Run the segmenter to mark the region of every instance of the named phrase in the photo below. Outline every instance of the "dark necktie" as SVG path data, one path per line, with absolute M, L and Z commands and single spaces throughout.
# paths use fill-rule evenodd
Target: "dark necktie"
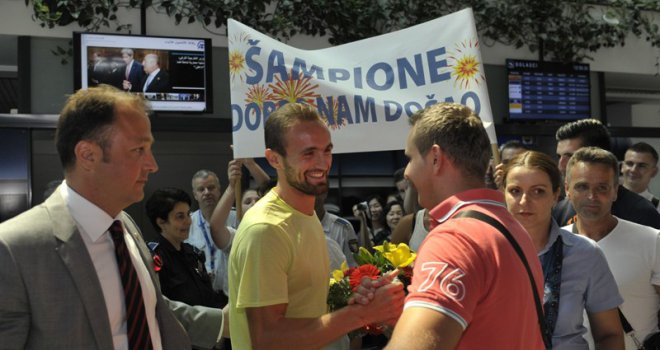
M 152 349 L 152 346 L 148 323 L 145 312 L 145 307 L 141 289 L 137 274 L 130 257 L 124 238 L 123 230 L 121 222 L 116 219 L 109 229 L 111 235 L 114 243 L 116 256 L 121 278 L 125 300 L 127 323 L 127 332 L 129 349 L 134 350 Z

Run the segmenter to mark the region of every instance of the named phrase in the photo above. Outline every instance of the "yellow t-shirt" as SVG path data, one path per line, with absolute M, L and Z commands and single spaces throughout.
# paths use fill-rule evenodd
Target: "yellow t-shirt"
M 280 304 L 287 304 L 286 318 L 315 318 L 325 314 L 328 289 L 329 261 L 324 232 L 316 215 L 306 215 L 289 206 L 272 190 L 247 212 L 239 227 L 234 240 L 229 259 L 230 325 L 232 348 L 236 350 L 252 348 L 245 309 L 251 307 L 257 307 Z

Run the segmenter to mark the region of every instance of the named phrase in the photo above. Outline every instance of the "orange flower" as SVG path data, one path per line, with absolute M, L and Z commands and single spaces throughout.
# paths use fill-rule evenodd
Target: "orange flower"
M 356 268 L 351 268 L 347 273 L 349 277 L 350 285 L 352 290 L 355 291 L 360 284 L 363 277 L 367 277 L 374 280 L 380 277 L 380 270 L 374 265 L 370 264 L 366 264 L 360 266 Z

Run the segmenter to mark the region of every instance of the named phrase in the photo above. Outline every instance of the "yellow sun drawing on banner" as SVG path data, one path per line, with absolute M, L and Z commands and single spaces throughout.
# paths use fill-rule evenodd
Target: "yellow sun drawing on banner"
M 243 83 L 245 79 L 248 70 L 246 64 L 245 53 L 249 47 L 250 36 L 246 33 L 241 33 L 229 38 L 231 50 L 229 53 L 229 69 L 231 81 L 233 83 L 237 80 Z
M 293 70 L 291 70 L 287 80 L 282 80 L 279 76 L 275 76 L 276 82 L 273 84 L 269 84 L 269 87 L 272 92 L 270 98 L 276 102 L 284 100 L 291 103 L 296 102 L 303 102 L 312 106 L 316 107 L 315 99 L 320 96 L 315 90 L 320 86 L 318 84 L 312 85 L 311 78 L 310 76 L 305 76 L 301 71 L 298 76 L 294 78 Z
M 479 44 L 478 39 L 467 39 L 461 42 L 455 44 L 453 49 L 449 51 L 448 60 L 448 66 L 451 70 L 451 75 L 454 81 L 454 85 L 464 90 L 468 89 L 474 84 L 478 86 L 485 80 L 484 74 L 482 70 L 482 66 L 478 59 L 479 55 Z
M 271 100 L 273 99 L 271 91 L 263 85 L 259 84 L 256 84 L 249 87 L 245 100 L 246 104 L 254 103 L 260 108 L 258 109 L 263 109 L 263 105 L 265 101 Z M 253 110 L 255 113 L 257 112 Z
M 233 50 L 229 55 L 229 69 L 231 74 L 235 75 L 241 72 L 245 67 L 245 58 L 244 56 L 241 52 L 237 50 Z

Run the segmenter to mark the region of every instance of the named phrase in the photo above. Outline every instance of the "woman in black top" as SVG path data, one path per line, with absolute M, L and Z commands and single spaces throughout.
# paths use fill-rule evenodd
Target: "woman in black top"
M 150 221 L 159 234 L 159 242 L 150 244 L 155 260 L 158 271 L 162 293 L 170 299 L 183 302 L 190 305 L 198 305 L 221 308 L 227 303 L 226 297 L 212 290 L 211 281 L 204 264 L 205 260 L 204 253 L 183 241 L 188 238 L 191 223 L 190 212 L 191 199 L 187 193 L 179 189 L 173 188 L 163 188 L 154 192 L 146 203 L 146 211 Z

